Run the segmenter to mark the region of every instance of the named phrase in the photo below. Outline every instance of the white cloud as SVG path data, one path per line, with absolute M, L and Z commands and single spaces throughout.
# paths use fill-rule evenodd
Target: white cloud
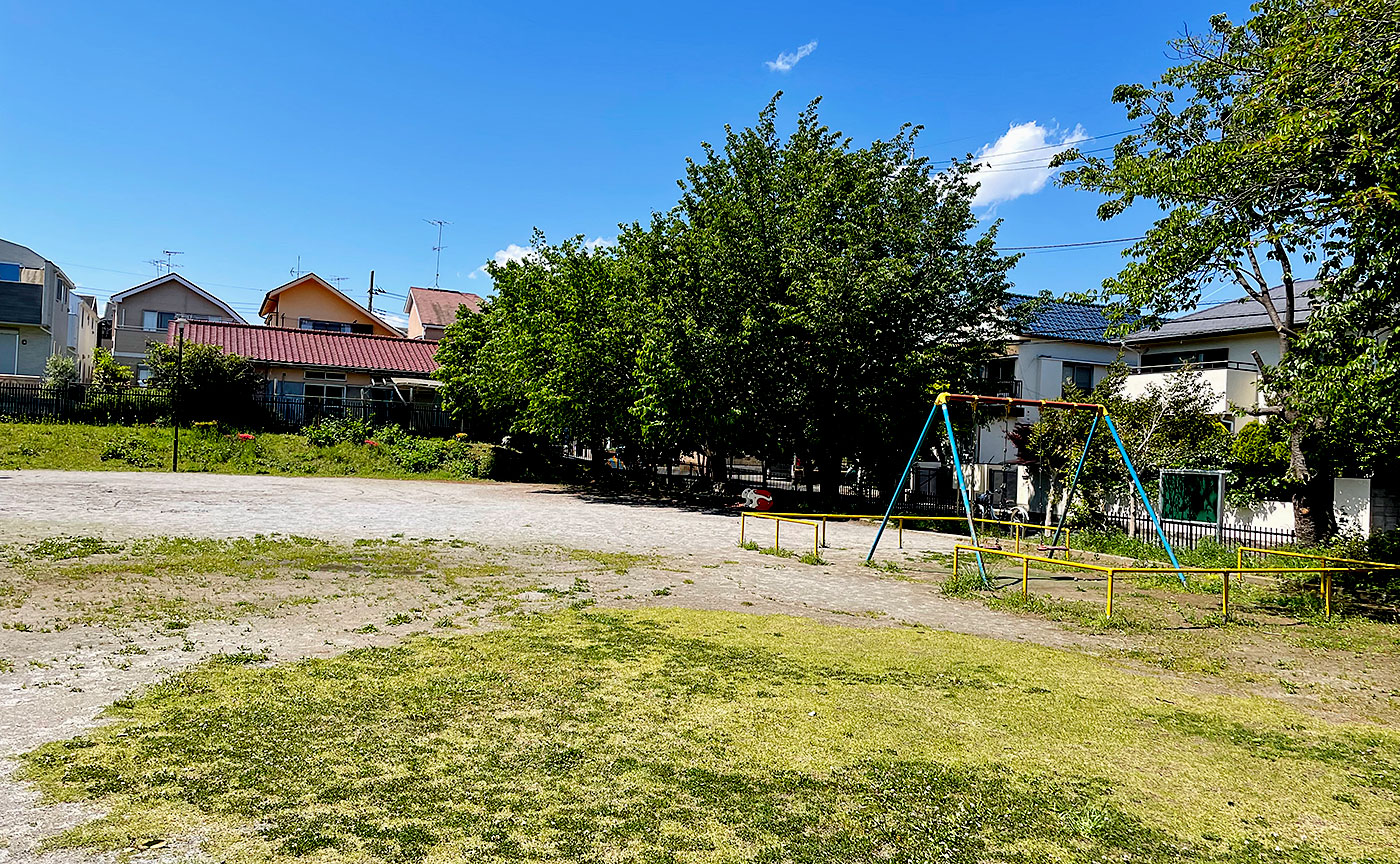
M 493 256 L 494 263 L 498 265 L 504 265 L 512 261 L 526 261 L 538 256 L 532 248 L 512 243 L 506 247 L 495 252 Z M 607 238 L 599 236 L 587 241 L 583 244 L 585 248 L 592 250 L 616 244 L 616 238 Z M 487 275 L 487 269 L 485 264 L 468 274 L 468 279 L 476 279 Z
M 765 61 L 768 68 L 773 71 L 788 72 L 801 60 L 815 51 L 818 44 L 817 40 L 813 40 L 801 46 L 794 52 L 780 52 L 776 60 Z
M 503 249 L 497 250 L 493 256 L 493 261 L 498 265 L 504 265 L 512 261 L 524 261 L 534 257 L 535 253 L 533 249 L 512 243 Z M 486 275 L 487 271 L 486 266 L 484 265 L 469 273 L 468 279 L 475 279 Z
M 382 310 L 377 310 L 375 314 L 388 323 L 401 330 L 406 330 L 410 321 L 407 316 L 398 313 Z
M 1049 127 L 1031 122 L 1010 125 L 1008 131 L 994 142 L 983 147 L 976 155 L 976 161 L 983 166 L 971 179 L 981 184 L 974 202 L 975 206 L 991 206 L 1041 191 L 1056 172 L 1047 166 L 1056 153 L 1088 138 L 1086 131 L 1078 124 L 1068 132 L 1055 127 Z

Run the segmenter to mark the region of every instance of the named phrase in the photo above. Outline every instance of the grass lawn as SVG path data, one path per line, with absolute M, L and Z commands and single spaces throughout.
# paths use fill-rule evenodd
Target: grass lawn
M 41 747 L 24 758 L 22 772 L 54 799 L 99 801 L 107 815 L 60 836 L 57 844 L 121 850 L 193 832 L 219 861 L 905 861 L 1292 862 L 1395 861 L 1400 825 L 1400 733 L 1376 725 L 1328 723 L 1269 700 L 1211 695 L 1077 653 L 912 628 L 839 627 L 783 617 L 652 609 L 516 615 L 505 629 L 471 636 L 415 637 L 399 645 L 276 666 L 231 656 L 195 667 L 111 708 L 112 722 L 82 737 Z
M 490 475 L 490 462 L 484 459 L 484 445 L 462 442 L 440 445 L 460 452 L 448 452 L 445 459 L 424 458 L 420 451 L 437 442 L 430 442 L 406 455 L 400 449 L 356 443 L 343 443 L 321 447 L 312 445 L 300 434 L 258 433 L 246 441 L 229 434 L 195 429 L 181 429 L 181 471 L 292 476 L 349 476 L 459 480 Z M 169 471 L 173 446 L 173 430 L 163 426 L 126 426 L 14 423 L 0 423 L 0 469 Z

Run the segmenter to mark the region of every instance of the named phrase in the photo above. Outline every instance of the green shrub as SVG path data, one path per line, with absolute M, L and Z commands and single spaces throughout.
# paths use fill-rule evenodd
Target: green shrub
M 104 447 L 100 456 L 103 461 L 121 461 L 138 468 L 152 468 L 160 463 L 160 455 L 150 443 L 135 433 L 128 433 L 112 438 Z
M 303 434 L 309 444 L 320 447 L 332 446 L 339 443 L 361 444 L 373 437 L 373 430 L 367 422 L 352 418 L 340 418 L 322 417 L 304 429 Z

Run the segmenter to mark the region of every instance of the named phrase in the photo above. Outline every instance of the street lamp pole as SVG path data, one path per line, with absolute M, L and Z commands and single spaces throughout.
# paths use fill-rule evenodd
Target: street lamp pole
M 179 413 L 180 401 L 180 384 L 182 373 L 183 344 L 185 336 L 186 319 L 180 318 L 175 320 L 175 327 L 177 338 L 177 358 L 175 376 L 171 391 L 172 401 L 172 411 L 174 430 L 174 443 L 172 453 L 172 472 L 178 472 L 180 421 Z

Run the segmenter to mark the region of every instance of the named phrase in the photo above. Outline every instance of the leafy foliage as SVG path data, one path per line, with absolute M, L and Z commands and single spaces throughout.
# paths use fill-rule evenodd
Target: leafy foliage
M 1002 304 L 1012 260 L 995 253 L 995 226 L 977 238 L 968 164 L 938 173 L 913 150 L 919 129 L 904 127 L 893 139 L 854 149 L 849 139 L 821 124 L 815 101 L 798 116 L 796 130 L 785 139 L 778 134 L 776 96 L 751 128 L 727 131 L 722 147 L 704 145 L 704 158 L 688 162 L 675 208 L 622 228 L 615 246 L 591 246 L 578 237 L 552 246 L 539 233 L 525 259 L 488 266 L 500 293 L 479 320 L 461 319 L 450 328 L 438 353 L 449 406 L 462 417 L 494 412 L 510 417 L 515 429 L 616 447 L 634 466 L 679 451 L 706 451 L 719 466 L 726 455 L 797 456 L 818 467 L 824 486 L 834 491 L 843 458 L 859 460 L 888 476 L 895 469 L 893 452 L 916 432 L 934 392 L 972 379 L 980 362 L 1000 350 L 1006 334 L 991 313 Z
M 177 390 L 177 401 L 186 419 L 221 416 L 247 402 L 263 383 L 263 378 L 251 361 L 241 356 L 226 354 L 219 346 L 185 342 L 182 356 L 177 346 L 151 342 L 148 346 L 147 362 L 151 369 L 150 387 Z
M 98 347 L 94 351 L 94 367 L 92 385 L 99 388 L 110 389 L 130 386 L 134 380 L 134 372 L 131 367 L 118 363 L 108 349 Z
M 1119 367 L 1102 379 L 1091 394 L 1065 394 L 1073 401 L 1091 401 L 1106 406 L 1142 482 L 1150 488 L 1165 468 L 1218 469 L 1227 464 L 1232 436 L 1211 411 L 1216 395 L 1201 383 L 1199 373 L 1187 367 L 1169 378 L 1164 384 L 1151 384 L 1142 396 L 1134 397 L 1123 394 L 1126 370 Z M 1024 455 L 1050 472 L 1059 492 L 1067 488 L 1084 447 L 1093 418 L 1092 413 L 1046 409 L 1025 437 Z M 1105 428 L 1096 431 L 1078 483 L 1084 498 L 1101 501 L 1119 498 L 1135 501 L 1136 495 L 1117 447 Z
M 1055 157 L 1057 164 L 1076 164 L 1059 182 L 1104 194 L 1099 217 L 1111 219 L 1145 198 L 1167 211 L 1127 253 L 1134 259 L 1097 292 L 1124 319 L 1142 309 L 1156 318 L 1196 306 L 1206 286 L 1231 282 L 1263 307 L 1279 337 L 1281 362 L 1273 368 L 1258 360 L 1267 405 L 1258 410 L 1284 425 L 1299 538 L 1307 541 L 1329 530 L 1330 477 L 1341 467 L 1363 467 L 1400 448 L 1400 412 L 1387 397 L 1400 382 L 1400 361 L 1381 334 L 1400 321 L 1395 239 L 1400 238 L 1400 207 L 1396 196 L 1400 141 L 1393 119 L 1400 107 L 1400 9 L 1379 0 L 1261 0 L 1243 25 L 1216 15 L 1206 35 L 1189 35 L 1173 43 L 1182 64 L 1166 70 L 1154 84 L 1119 86 L 1112 96 L 1142 128 L 1118 142 L 1111 161 L 1073 151 Z M 1301 292 L 1293 271 L 1296 265 L 1321 264 L 1304 337 Z M 1279 268 L 1283 291 L 1272 295 L 1265 270 Z
M 79 382 L 79 375 L 76 363 L 73 358 L 58 354 L 52 354 L 46 360 L 44 370 L 44 383 L 51 387 L 62 389 Z

